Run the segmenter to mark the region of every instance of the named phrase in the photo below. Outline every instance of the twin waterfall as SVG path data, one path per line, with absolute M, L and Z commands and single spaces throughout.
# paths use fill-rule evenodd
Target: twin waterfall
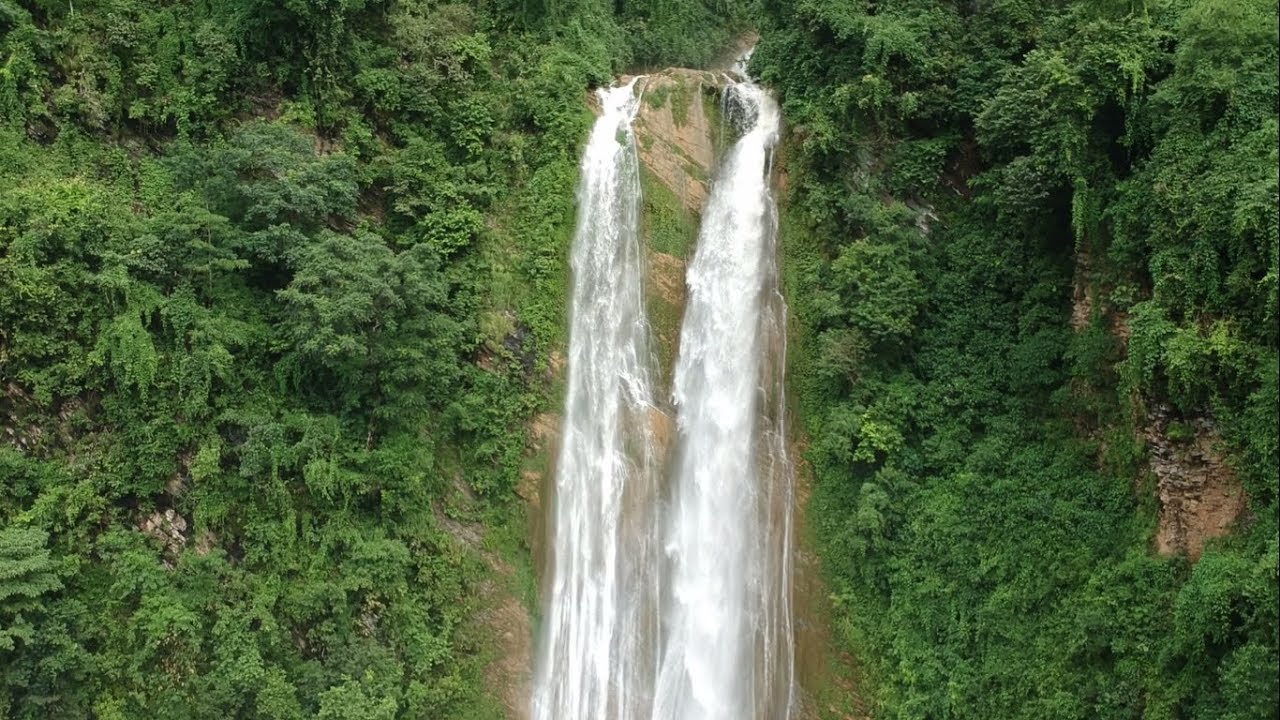
M 671 392 L 677 432 L 669 448 L 658 442 L 654 428 L 668 404 L 654 389 L 655 368 L 644 304 L 644 254 L 638 231 L 640 216 L 639 166 L 631 124 L 639 103 L 634 80 L 628 86 L 598 91 L 602 111 L 584 153 L 572 262 L 573 280 L 567 398 L 554 490 L 548 594 L 532 710 L 535 720 L 787 720 L 795 707 L 790 603 L 791 469 L 787 459 L 783 386 L 785 306 L 777 287 L 775 207 L 769 185 L 771 151 L 779 130 L 779 110 L 767 92 L 747 80 L 730 84 L 724 91 L 725 120 L 737 137 L 715 174 L 687 281 L 688 297 Z

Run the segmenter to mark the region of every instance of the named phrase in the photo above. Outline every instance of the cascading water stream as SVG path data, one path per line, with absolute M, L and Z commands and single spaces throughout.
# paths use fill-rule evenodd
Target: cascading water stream
M 644 314 L 642 254 L 638 236 L 640 194 L 636 150 L 630 126 L 639 106 L 631 83 L 624 87 L 598 91 L 602 111 L 584 153 L 572 263 L 574 274 L 567 400 L 554 492 L 550 581 L 533 705 L 534 720 L 788 720 L 795 706 L 790 602 L 792 474 L 787 454 L 783 388 L 786 307 L 777 288 L 776 212 L 769 186 L 770 157 L 779 127 L 779 109 L 766 91 L 746 80 L 725 89 L 725 114 L 741 134 L 725 158 L 706 205 L 696 253 L 688 272 L 688 296 L 673 387 L 679 427 L 664 529 L 656 520 L 660 464 L 652 424 L 656 410 L 648 328 Z
M 602 113 L 594 127 L 582 159 L 577 224 L 572 253 L 573 282 L 567 393 L 562 437 L 555 478 L 550 581 L 532 712 L 536 720 L 647 719 L 654 675 L 657 587 L 656 471 L 658 467 L 651 427 L 654 400 L 649 333 L 644 310 L 644 271 L 638 232 L 640 195 L 638 162 L 631 125 L 638 106 L 632 83 L 598 92 Z
M 776 287 L 776 212 L 769 186 L 770 155 L 779 130 L 779 109 L 765 90 L 745 80 L 726 88 L 726 114 L 742 133 L 723 162 L 705 208 L 697 249 L 687 277 L 689 292 L 674 379 L 678 437 L 665 547 L 669 579 L 662 605 L 663 638 L 652 720 L 786 720 L 794 705 L 790 594 L 791 472 L 786 453 L 782 388 L 785 307 Z

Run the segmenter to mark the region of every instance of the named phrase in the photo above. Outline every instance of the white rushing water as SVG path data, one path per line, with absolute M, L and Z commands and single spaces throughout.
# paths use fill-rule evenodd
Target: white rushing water
M 662 650 L 652 712 L 652 720 L 786 720 L 794 707 L 790 594 L 791 470 L 787 462 L 782 392 L 785 308 L 777 291 L 776 212 L 769 184 L 771 150 L 779 132 L 779 109 L 765 89 L 745 80 L 726 89 L 725 114 L 741 133 L 720 167 L 705 208 L 696 252 L 688 273 L 688 296 L 674 380 L 678 436 L 664 546 L 669 584 L 662 599 Z
M 638 233 L 640 195 L 638 162 L 631 124 L 639 104 L 631 81 L 627 86 L 597 91 L 602 112 L 592 132 L 581 163 L 577 226 L 572 253 L 573 280 L 567 396 L 552 506 L 550 577 L 532 714 L 536 720 L 627 720 L 648 718 L 655 662 L 657 581 L 656 471 L 658 467 L 650 424 L 655 409 L 649 336 L 644 309 L 644 268 Z

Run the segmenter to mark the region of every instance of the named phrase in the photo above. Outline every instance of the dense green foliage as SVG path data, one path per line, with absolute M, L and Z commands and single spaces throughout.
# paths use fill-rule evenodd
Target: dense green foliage
M 790 188 L 782 232 L 800 338 L 793 362 L 817 482 L 811 515 L 831 575 L 844 640 L 863 657 L 880 716 L 900 718 L 1264 718 L 1277 716 L 1277 402 L 1277 7 L 1271 0 L 1156 0 L 1128 3 L 1082 1 L 805 0 L 772 4 L 754 68 L 780 92 L 791 129 L 783 160 Z M 1153 552 L 1157 504 L 1144 436 L 1156 407 L 1175 418 L 1169 438 L 1185 442 L 1193 419 L 1217 428 L 1223 453 L 1249 495 L 1250 511 L 1195 562 Z M 1073 283 L 1080 321 L 1072 328 Z
M 0 718 L 441 718 L 495 716 L 499 710 L 480 690 L 486 635 L 472 623 L 484 553 L 448 531 L 449 523 L 520 523 L 513 487 L 525 455 L 525 421 L 553 395 L 549 355 L 561 339 L 578 148 L 590 123 L 585 91 L 631 63 L 700 62 L 722 45 L 736 19 L 719 3 L 504 0 L 464 4 L 421 0 L 77 0 L 0 2 Z
M 489 638 L 474 624 L 486 556 L 455 528 L 520 523 L 513 485 L 526 459 L 525 421 L 554 396 L 551 355 L 562 335 L 577 150 L 590 121 L 583 92 L 623 68 L 709 62 L 743 23 L 745 10 L 717 0 L 488 0 L 471 4 L 394 0 L 0 0 L 0 718 L 454 718 L 498 715 L 480 680 Z M 883 718 L 1264 718 L 1277 716 L 1278 435 L 1277 8 L 1266 0 L 1071 1 L 805 0 L 768 3 L 756 69 L 781 94 L 790 129 L 781 160 L 789 181 L 782 230 L 798 336 L 792 365 L 816 479 L 811 517 L 832 579 L 842 639 L 863 658 Z M 1146 437 L 1159 410 L 1175 443 L 1207 423 L 1248 496 L 1251 511 L 1197 560 L 1153 552 L 1157 505 Z M 674 253 L 690 230 L 687 217 L 650 215 L 650 229 Z

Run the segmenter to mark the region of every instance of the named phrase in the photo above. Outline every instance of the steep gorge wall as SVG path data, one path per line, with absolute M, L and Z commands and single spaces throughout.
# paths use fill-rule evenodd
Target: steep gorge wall
M 641 83 L 642 101 L 633 126 L 641 165 L 642 200 L 641 237 L 646 253 L 647 312 L 654 336 L 662 398 L 668 398 L 686 299 L 685 270 L 696 245 L 701 213 L 718 158 L 728 138 L 721 116 L 721 94 L 728 80 L 722 72 L 671 68 L 648 74 Z M 831 697 L 854 698 L 846 658 L 836 656 L 828 621 L 827 594 L 817 560 L 801 529 L 797 534 L 795 587 L 797 677 L 802 689 L 802 717 L 860 718 Z M 561 418 L 558 412 L 540 414 L 529 428 L 530 450 L 519 490 L 528 507 L 529 529 L 537 568 L 544 571 L 546 558 L 544 514 L 550 497 Z M 532 643 L 525 638 L 533 626 L 527 614 L 513 620 L 510 603 L 502 602 L 489 617 L 506 619 L 490 633 L 502 643 L 490 667 L 493 678 L 532 666 Z M 528 672 L 520 672 L 506 679 L 501 697 L 508 719 L 519 720 L 527 716 Z M 808 496 L 808 472 L 800 458 L 801 448 L 791 448 L 797 462 L 797 524 L 803 525 L 803 505 Z M 670 408 L 655 409 L 652 420 L 661 442 L 669 442 L 675 429 Z M 562 378 L 563 363 L 554 363 L 553 372 Z M 593 95 L 586 102 L 595 111 Z
M 648 259 L 648 311 L 657 344 L 663 379 L 669 382 L 678 342 L 685 301 L 685 265 L 694 252 L 701 213 L 718 158 L 731 140 L 721 117 L 721 94 L 728 80 L 721 72 L 669 69 L 648 76 L 643 88 L 644 98 L 634 126 L 642 168 L 643 200 L 642 235 Z M 795 523 L 793 592 L 796 678 L 801 690 L 800 718 L 865 718 L 857 691 L 851 659 L 836 649 L 830 624 L 831 612 L 829 594 L 805 522 L 805 507 L 809 496 L 812 474 L 803 458 L 805 438 L 794 437 L 790 453 L 796 465 Z M 780 163 L 775 163 L 775 187 L 780 201 L 785 193 L 785 177 Z
M 1164 556 L 1184 555 L 1193 563 L 1198 561 L 1208 541 L 1230 534 L 1238 523 L 1250 517 L 1249 497 L 1237 473 L 1227 460 L 1222 436 L 1214 420 L 1204 414 L 1184 417 L 1166 402 L 1149 403 L 1144 401 L 1136 404 L 1134 410 L 1139 417 L 1137 436 L 1146 449 L 1147 467 L 1154 478 L 1153 492 L 1158 504 L 1158 522 L 1152 543 L 1156 552 Z M 1126 356 L 1131 332 L 1127 314 L 1113 306 L 1106 287 L 1099 284 L 1097 277 L 1103 274 L 1092 259 L 1088 247 L 1076 250 L 1070 323 L 1074 332 L 1086 331 L 1096 315 L 1102 318 L 1104 326 Z
M 639 86 L 644 95 L 634 126 L 641 167 L 642 198 L 641 237 L 645 251 L 645 279 L 647 314 L 653 333 L 659 381 L 659 406 L 651 411 L 651 421 L 660 451 L 670 444 L 674 431 L 674 415 L 664 402 L 669 395 L 686 296 L 685 270 L 698 234 L 699 218 L 707 193 L 718 142 L 722 139 L 718 108 L 725 78 L 722 72 L 672 68 L 648 74 Z M 508 718 L 527 718 L 538 600 L 537 583 L 546 579 L 549 554 L 547 511 L 554 501 L 554 477 L 563 420 L 560 406 L 532 418 L 526 429 L 526 451 L 516 492 L 524 502 L 524 539 L 532 551 L 533 587 L 520 613 L 507 612 L 514 605 L 510 601 L 529 587 L 519 580 L 500 589 L 490 601 L 493 610 L 480 620 L 497 646 L 485 676 L 494 681 L 492 694 L 500 701 Z M 743 34 L 730 42 L 714 66 L 728 68 L 757 38 L 752 34 Z M 561 386 L 567 374 L 564 347 L 550 352 L 549 377 L 553 386 Z M 585 105 L 597 115 L 596 95 L 587 94 Z M 501 576 L 510 576 L 509 568 L 495 567 Z

